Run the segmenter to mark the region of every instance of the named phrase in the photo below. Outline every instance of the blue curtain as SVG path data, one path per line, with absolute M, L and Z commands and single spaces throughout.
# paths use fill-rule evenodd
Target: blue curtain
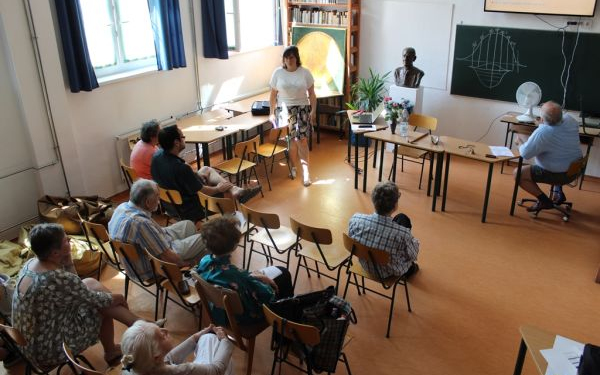
M 157 63 L 159 70 L 170 70 L 176 68 L 186 67 L 185 53 L 181 25 L 179 0 L 148 0 L 150 16 L 154 35 Z
M 226 24 L 224 0 L 202 0 L 202 19 L 203 47 L 204 57 L 211 58 L 228 59 L 228 47 L 226 31 Z
M 89 54 L 86 39 L 80 5 L 78 0 L 55 0 L 56 12 L 61 36 L 63 53 L 68 75 L 70 90 L 75 93 L 82 91 L 90 91 L 99 87 Z

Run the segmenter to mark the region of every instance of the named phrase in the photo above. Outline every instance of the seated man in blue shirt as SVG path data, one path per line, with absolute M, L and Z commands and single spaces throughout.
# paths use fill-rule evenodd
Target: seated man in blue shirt
M 131 187 L 129 201 L 119 205 L 113 214 L 108 226 L 110 238 L 135 245 L 140 257 L 132 266 L 143 281 L 154 277 L 150 261 L 145 253 L 144 249 L 162 260 L 183 266 L 195 264 L 207 253 L 203 239 L 196 229 L 194 223 L 188 220 L 182 220 L 168 227 L 163 227 L 153 220 L 151 214 L 158 208 L 159 202 L 158 188 L 156 182 L 144 179 L 138 179 Z M 128 264 L 126 263 L 127 272 L 132 272 Z
M 210 196 L 222 194 L 227 194 L 243 203 L 258 194 L 261 190 L 260 185 L 247 189 L 243 189 L 234 185 L 223 177 L 215 170 L 208 166 L 201 167 L 196 174 L 178 155 L 185 149 L 185 137 L 177 125 L 162 128 L 157 136 L 161 148 L 154 153 L 151 164 L 151 173 L 154 181 L 158 183 L 161 188 L 178 190 L 182 196 L 183 203 L 181 213 L 184 219 L 198 221 L 204 218 L 204 213 L 197 194 L 198 191 Z M 167 205 L 166 210 L 172 214 L 172 208 Z
M 411 230 L 412 226 L 409 218 L 403 214 L 399 214 L 392 218 L 392 214 L 398 207 L 398 202 L 400 195 L 398 187 L 391 181 L 379 182 L 373 190 L 371 198 L 376 212 L 370 215 L 357 213 L 350 218 L 348 234 L 354 240 L 366 246 L 390 253 L 390 263 L 380 268 L 381 276 L 385 278 L 391 276 L 400 276 L 409 277 L 419 269 L 416 261 L 419 250 L 419 241 L 412 236 Z M 375 275 L 375 268 L 369 263 L 360 258 L 360 264 L 369 272 Z
M 566 172 L 572 162 L 582 158 L 579 137 L 579 126 L 575 119 L 568 115 L 563 115 L 561 106 L 554 102 L 550 101 L 542 105 L 541 116 L 543 121 L 524 144 L 519 147 L 519 152 L 524 159 L 535 158 L 535 165 L 523 166 L 519 184 L 521 187 L 539 200 L 531 207 L 526 208 L 530 212 L 538 211 L 544 209 L 553 208 L 553 204 L 561 204 L 567 199 L 562 191 L 562 185 L 572 182 L 577 176 L 568 176 Z M 544 183 L 553 185 L 553 201 L 539 188 L 538 183 Z M 516 170 L 512 173 L 516 176 Z

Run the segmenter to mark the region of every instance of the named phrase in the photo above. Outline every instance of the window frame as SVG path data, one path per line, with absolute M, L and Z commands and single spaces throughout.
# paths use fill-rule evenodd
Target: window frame
M 254 47 L 245 49 L 242 43 L 241 36 L 242 32 L 241 27 L 241 19 L 239 1 L 249 1 L 247 0 L 228 0 L 232 2 L 234 25 L 228 25 L 226 17 L 226 28 L 233 27 L 234 29 L 235 40 L 233 44 L 228 40 L 227 42 L 230 57 L 232 55 L 260 50 L 284 44 L 278 42 L 278 36 L 276 30 L 278 20 L 274 19 L 274 27 L 272 31 L 272 43 L 259 47 Z M 271 0 L 273 3 L 273 7 L 274 13 L 270 13 L 273 17 L 279 11 L 279 19 L 282 23 L 282 9 L 280 1 L 276 0 Z

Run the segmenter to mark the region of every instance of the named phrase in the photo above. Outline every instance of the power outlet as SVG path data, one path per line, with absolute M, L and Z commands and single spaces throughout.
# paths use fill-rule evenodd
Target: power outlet
M 570 27 L 571 25 L 571 31 L 577 28 L 578 24 L 581 31 L 581 29 L 589 30 L 592 28 L 593 24 L 593 18 L 574 18 L 572 19 L 567 19 L 567 22 Z

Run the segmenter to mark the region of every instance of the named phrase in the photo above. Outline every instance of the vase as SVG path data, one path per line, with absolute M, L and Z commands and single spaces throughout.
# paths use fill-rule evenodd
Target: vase
M 393 119 L 390 125 L 391 133 L 394 134 L 395 134 L 396 128 L 397 127 L 397 123 L 396 119 Z

